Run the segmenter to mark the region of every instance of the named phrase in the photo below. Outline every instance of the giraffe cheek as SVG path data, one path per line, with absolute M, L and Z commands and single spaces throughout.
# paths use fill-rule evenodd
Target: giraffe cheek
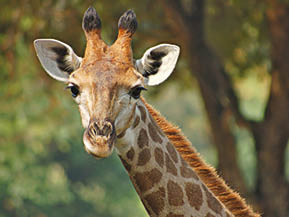
M 79 109 L 81 117 L 82 125 L 84 128 L 87 128 L 89 124 L 90 116 L 88 111 L 84 105 L 79 105 Z
M 133 121 L 135 107 L 135 103 L 134 105 L 132 105 L 127 108 L 122 108 L 119 113 L 115 120 L 115 126 L 117 135 L 121 134 L 122 133 L 132 125 Z

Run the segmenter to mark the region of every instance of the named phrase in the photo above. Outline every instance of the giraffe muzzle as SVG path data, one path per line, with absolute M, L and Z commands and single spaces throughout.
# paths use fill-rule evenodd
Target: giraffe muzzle
M 103 158 L 107 157 L 112 153 L 114 144 L 115 144 L 116 138 L 116 134 L 115 127 L 112 121 L 108 120 L 104 120 L 106 121 L 92 121 L 89 125 L 89 126 L 85 131 L 83 137 L 84 146 L 86 151 L 90 154 L 97 158 Z

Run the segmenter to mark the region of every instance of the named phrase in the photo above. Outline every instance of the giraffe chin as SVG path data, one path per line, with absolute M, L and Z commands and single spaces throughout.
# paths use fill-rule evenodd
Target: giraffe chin
M 85 133 L 84 131 L 83 139 L 84 147 L 87 153 L 88 153 L 94 156 L 95 158 L 100 159 L 108 157 L 112 153 L 116 139 L 116 136 L 112 135 L 111 134 L 108 138 L 107 136 L 96 135 L 90 136 L 86 129 Z

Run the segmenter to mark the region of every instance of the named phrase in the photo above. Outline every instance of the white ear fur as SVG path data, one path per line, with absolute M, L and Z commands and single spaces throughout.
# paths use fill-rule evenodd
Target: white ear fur
M 55 79 L 63 82 L 67 82 L 69 75 L 79 67 L 82 60 L 82 58 L 78 57 L 74 52 L 70 46 L 60 41 L 52 39 L 38 39 L 34 41 L 34 46 L 38 57 L 42 65 L 45 70 L 51 77 Z
M 166 80 L 170 75 L 175 67 L 180 52 L 180 48 L 178 46 L 169 44 L 160 44 L 149 49 L 145 52 L 142 58 L 136 61 L 136 67 L 139 72 L 145 77 L 147 78 L 147 85 L 150 86 L 158 85 L 159 84 Z

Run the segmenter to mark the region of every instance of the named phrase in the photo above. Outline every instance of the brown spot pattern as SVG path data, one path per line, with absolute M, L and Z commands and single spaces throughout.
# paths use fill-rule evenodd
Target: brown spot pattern
M 154 142 L 161 143 L 162 143 L 162 140 L 158 133 L 157 129 L 150 123 L 148 124 L 148 128 L 150 136 Z
M 151 156 L 150 150 L 147 148 L 143 150 L 139 153 L 138 160 L 138 161 L 137 165 L 139 166 L 143 166 L 150 160 Z
M 170 212 L 166 217 L 184 217 L 184 215 L 175 214 Z
M 185 178 L 195 178 L 193 179 L 199 180 L 199 177 L 197 175 L 188 164 L 181 156 L 182 167 L 181 165 L 180 169 L 181 175 Z
M 142 148 L 145 146 L 148 146 L 148 136 L 145 130 L 146 129 L 141 129 L 139 133 L 138 139 L 137 142 L 139 147 Z
M 138 125 L 140 121 L 140 117 L 138 116 L 136 116 L 136 117 L 133 124 L 132 129 L 136 128 Z
M 199 185 L 191 183 L 186 183 L 185 186 L 185 191 L 190 205 L 196 209 L 196 210 L 200 210 L 201 206 L 203 202 L 203 198 L 201 189 Z
M 138 105 L 138 108 L 141 114 L 141 119 L 144 123 L 145 122 L 147 117 L 145 108 L 142 106 Z
M 155 148 L 154 153 L 155 159 L 159 166 L 162 167 L 163 167 L 164 163 L 164 155 L 163 151 L 159 148 L 157 148 L 159 147 Z
M 150 115 L 149 115 L 151 122 L 156 129 L 160 135 L 165 136 L 163 132 L 160 128 L 156 123 L 156 122 L 152 116 Z
M 180 206 L 184 204 L 183 196 L 184 196 L 183 192 L 181 188 L 177 183 L 170 180 L 169 180 L 167 184 L 168 198 L 169 204 L 173 206 Z
M 172 144 L 169 142 L 167 144 L 167 149 L 171 157 L 176 164 L 178 161 L 178 156 L 176 151 Z
M 155 214 L 159 216 L 159 215 L 164 208 L 165 206 L 164 200 L 165 194 L 165 189 L 163 188 L 159 188 L 159 190 L 150 194 L 149 194 L 144 198 L 147 202 L 150 207 Z
M 188 167 L 188 163 L 182 158 L 184 157 L 181 157 L 181 162 L 183 167 Z
M 168 154 L 166 152 L 165 157 L 165 159 L 167 172 L 168 172 L 176 176 L 177 176 L 177 170 L 173 162 L 170 158 Z
M 133 177 L 135 180 L 136 185 L 139 187 L 140 191 L 144 192 L 150 189 L 161 180 L 162 176 L 162 174 L 159 170 L 155 169 L 150 170 L 152 171 L 140 173 L 136 173 Z
M 188 167 L 181 166 L 180 169 L 181 176 L 185 178 L 193 178 L 197 180 L 198 180 L 198 177 L 191 168 L 186 168 Z
M 128 161 L 124 160 L 121 156 L 119 156 L 122 162 L 122 163 L 127 171 L 129 172 L 131 169 L 131 165 L 126 162 Z
M 134 149 L 131 147 L 131 148 L 126 154 L 127 158 L 132 161 L 134 157 L 135 153 Z
M 213 194 L 210 192 L 208 190 L 204 185 L 202 185 L 203 189 L 205 192 L 206 193 L 208 206 L 216 213 L 218 214 L 222 211 L 222 207 L 219 201 L 214 197 L 213 198 Z

